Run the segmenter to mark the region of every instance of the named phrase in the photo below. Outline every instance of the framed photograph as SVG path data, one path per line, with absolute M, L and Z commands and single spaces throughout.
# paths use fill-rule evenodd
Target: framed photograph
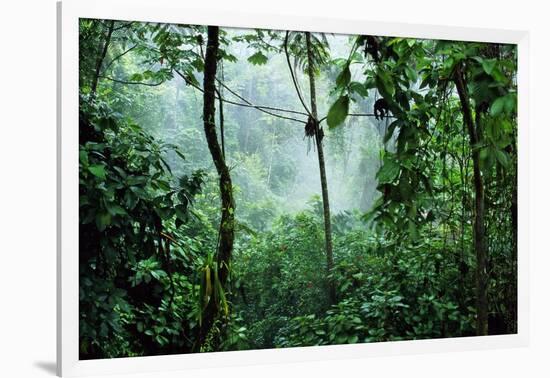
M 523 346 L 528 342 L 527 218 L 528 38 L 527 32 L 418 25 L 188 9 L 177 1 L 85 1 L 58 2 L 58 374 L 65 376 L 126 373 L 240 365 Z

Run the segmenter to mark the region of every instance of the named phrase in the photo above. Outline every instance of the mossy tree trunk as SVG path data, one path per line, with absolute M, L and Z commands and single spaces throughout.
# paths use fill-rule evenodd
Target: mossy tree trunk
M 477 299 L 476 303 L 477 321 L 476 330 L 478 335 L 488 335 L 488 276 L 487 269 L 488 253 L 485 228 L 485 199 L 484 184 L 480 166 L 480 160 L 479 143 L 482 137 L 481 128 L 481 115 L 476 112 L 474 121 L 467 91 L 466 80 L 461 69 L 458 68 L 454 76 L 454 80 L 460 100 L 461 104 L 464 122 L 468 130 L 473 164 L 475 201 L 475 212 L 473 228 L 474 230 L 474 247 L 476 255 L 476 293 Z
M 225 288 L 229 274 L 229 267 L 233 249 L 235 220 L 234 214 L 235 208 L 233 193 L 232 182 L 229 169 L 225 161 L 223 150 L 218 142 L 215 121 L 215 97 L 216 89 L 215 85 L 219 45 L 219 28 L 214 26 L 208 26 L 208 38 L 205 57 L 203 87 L 204 91 L 203 98 L 203 119 L 205 135 L 210 152 L 219 177 L 219 185 L 221 200 L 221 217 L 219 231 L 219 239 L 216 258 L 218 277 L 222 288 Z M 220 311 L 220 304 L 211 298 L 203 312 L 195 348 L 198 349 L 202 346 Z
M 104 41 L 99 54 L 97 58 L 95 68 L 94 75 L 92 79 L 91 88 L 91 99 L 95 98 L 97 92 L 97 88 L 99 81 L 102 66 L 108 51 L 111 40 L 112 35 L 114 31 L 114 21 L 109 21 Z

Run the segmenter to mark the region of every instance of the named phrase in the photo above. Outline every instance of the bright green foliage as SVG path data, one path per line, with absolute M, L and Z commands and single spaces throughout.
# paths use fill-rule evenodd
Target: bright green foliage
M 249 57 L 248 60 L 248 61 L 254 65 L 262 65 L 267 63 L 268 59 L 262 52 L 259 51 Z
M 344 122 L 348 114 L 349 110 L 350 100 L 349 96 L 345 95 L 337 100 L 331 107 L 327 116 L 327 123 L 331 128 L 339 125 Z
M 220 30 L 217 92 L 226 102 L 216 101 L 216 128 L 232 178 L 236 220 L 234 246 L 227 284 L 221 285 L 217 260 L 221 209 L 218 177 L 204 135 L 202 115 L 202 82 L 206 28 L 193 26 L 81 20 L 80 28 L 79 216 L 80 308 L 80 358 L 85 359 L 468 336 L 476 335 L 476 253 L 472 225 L 475 214 L 473 152 L 478 152 L 485 191 L 485 223 L 488 257 L 489 334 L 516 333 L 517 169 L 517 118 L 516 53 L 515 46 L 378 37 L 378 54 L 367 48 L 368 36 L 348 37 L 311 33 L 318 108 L 330 196 L 334 269 L 327 271 L 323 214 L 316 147 L 304 128 L 309 115 L 296 94 L 297 90 L 309 105 L 305 33 L 257 30 Z M 479 142 L 472 146 L 453 79 L 458 69 L 463 70 L 472 117 L 480 131 Z M 205 341 L 196 341 L 206 308 L 213 303 L 217 313 Z M 374 103 L 383 97 L 389 111 L 383 119 L 373 117 Z M 328 277 L 335 283 L 337 300 L 332 306 L 327 297 Z
M 358 217 L 344 213 L 333 220 L 337 230 L 334 236 L 336 265 L 334 275 L 338 284 L 339 304 L 330 308 L 323 300 L 323 288 L 322 223 L 321 214 L 312 209 L 299 214 L 294 218 L 281 218 L 264 240 L 252 237 L 234 265 L 236 278 L 235 289 L 238 299 L 236 306 L 244 309 L 243 316 L 249 326 L 250 343 L 257 348 L 396 340 L 411 338 L 423 338 L 472 335 L 475 331 L 470 310 L 462 314 L 458 309 L 461 300 L 466 308 L 473 305 L 473 288 L 465 292 L 459 292 L 458 287 L 449 286 L 445 283 L 461 280 L 461 273 L 455 264 L 443 265 L 444 261 L 456 261 L 458 252 L 444 251 L 442 243 L 436 238 L 430 238 L 414 248 L 402 248 L 395 242 L 389 243 L 362 229 Z M 260 255 L 254 251 L 264 251 Z
M 185 244 L 173 245 L 162 233 L 175 234 L 189 222 L 188 209 L 190 202 L 202 185 L 202 172 L 196 172 L 190 177 L 181 177 L 176 184 L 162 155 L 176 147 L 160 144 L 145 133 L 138 125 L 110 111 L 107 105 L 96 101 L 92 108 L 81 107 L 90 119 L 81 118 L 81 131 L 93 132 L 94 139 L 80 146 L 80 275 L 81 279 L 80 296 L 81 321 L 80 325 L 81 357 L 86 358 L 104 355 L 115 356 L 126 350 L 128 354 L 157 351 L 133 349 L 132 344 L 156 343 L 161 349 L 182 332 L 188 332 L 194 325 L 182 316 L 186 313 L 172 312 L 173 308 L 186 308 L 192 314 L 194 304 L 190 300 L 192 289 L 190 278 L 181 273 L 193 268 Z M 177 297 L 174 293 L 175 285 L 183 289 Z M 178 338 L 177 343 L 185 342 Z

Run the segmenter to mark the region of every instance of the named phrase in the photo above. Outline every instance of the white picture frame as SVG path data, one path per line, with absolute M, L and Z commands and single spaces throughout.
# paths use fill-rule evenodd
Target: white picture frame
M 91 0 L 65 1 L 58 3 L 58 25 L 57 162 L 57 193 L 58 199 L 57 234 L 57 373 L 61 376 L 73 376 L 181 370 L 185 369 L 315 360 L 355 358 L 404 354 L 446 352 L 527 346 L 529 330 L 528 233 L 528 129 L 529 37 L 527 32 L 518 31 L 375 22 L 339 19 L 290 16 L 269 13 L 219 12 L 188 8 L 179 0 L 113 0 L 107 1 Z M 146 357 L 138 357 L 80 361 L 78 350 L 79 331 L 78 236 L 78 18 L 89 18 L 223 26 L 231 27 L 297 30 L 351 34 L 383 35 L 420 38 L 458 40 L 518 44 L 518 204 L 518 334 L 490 336 L 311 347 Z

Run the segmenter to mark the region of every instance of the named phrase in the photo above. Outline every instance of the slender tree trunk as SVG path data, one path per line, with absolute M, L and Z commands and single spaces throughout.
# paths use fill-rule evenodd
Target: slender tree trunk
M 310 93 L 311 109 L 312 115 L 315 121 L 315 139 L 317 148 L 322 194 L 324 221 L 326 256 L 327 261 L 328 287 L 329 304 L 336 304 L 336 291 L 334 281 L 331 275 L 334 266 L 333 253 L 331 223 L 329 199 L 325 163 L 322 140 L 323 138 L 323 133 L 319 126 L 317 109 L 316 96 L 315 79 L 313 63 L 313 47 L 311 43 L 311 36 L 309 32 L 306 32 L 306 42 L 308 61 L 308 72 L 310 87 Z
M 102 66 L 106 56 L 110 43 L 113 31 L 114 31 L 114 21 L 110 21 L 105 39 L 101 52 L 96 61 L 96 65 L 94 75 L 91 86 L 91 98 L 95 98 L 100 75 Z
M 488 323 L 487 264 L 488 254 L 485 230 L 485 199 L 483 179 L 481 175 L 479 147 L 478 144 L 481 137 L 481 127 L 478 113 L 474 123 L 466 89 L 465 77 L 459 68 L 454 77 L 454 81 L 458 92 L 461 104 L 464 122 L 468 129 L 473 164 L 474 176 L 475 204 L 474 231 L 474 245 L 476 253 L 476 278 L 477 304 L 477 335 L 488 335 Z
M 218 174 L 221 199 L 221 218 L 219 232 L 219 242 L 217 252 L 218 277 L 222 287 L 224 289 L 229 273 L 229 265 L 233 249 L 235 220 L 234 215 L 235 206 L 232 189 L 232 183 L 229 170 L 226 164 L 223 153 L 218 141 L 215 123 L 215 81 L 219 43 L 219 27 L 209 26 L 204 69 L 204 79 L 203 83 L 204 89 L 203 117 L 204 129 L 209 149 Z M 204 311 L 196 345 L 194 349 L 201 348 L 219 312 L 218 303 L 211 299 Z
M 466 168 L 464 162 L 464 156 L 457 156 L 456 161 L 459 167 L 460 177 L 461 199 L 461 210 L 460 247 L 458 267 L 460 274 L 458 284 L 458 295 L 459 311 L 466 311 L 466 304 L 465 306 L 466 299 L 465 280 L 468 272 L 468 268 L 465 257 L 465 237 L 466 211 L 467 200 L 466 191 Z M 465 141 L 466 136 L 464 134 L 463 139 L 463 152 L 464 150 Z

